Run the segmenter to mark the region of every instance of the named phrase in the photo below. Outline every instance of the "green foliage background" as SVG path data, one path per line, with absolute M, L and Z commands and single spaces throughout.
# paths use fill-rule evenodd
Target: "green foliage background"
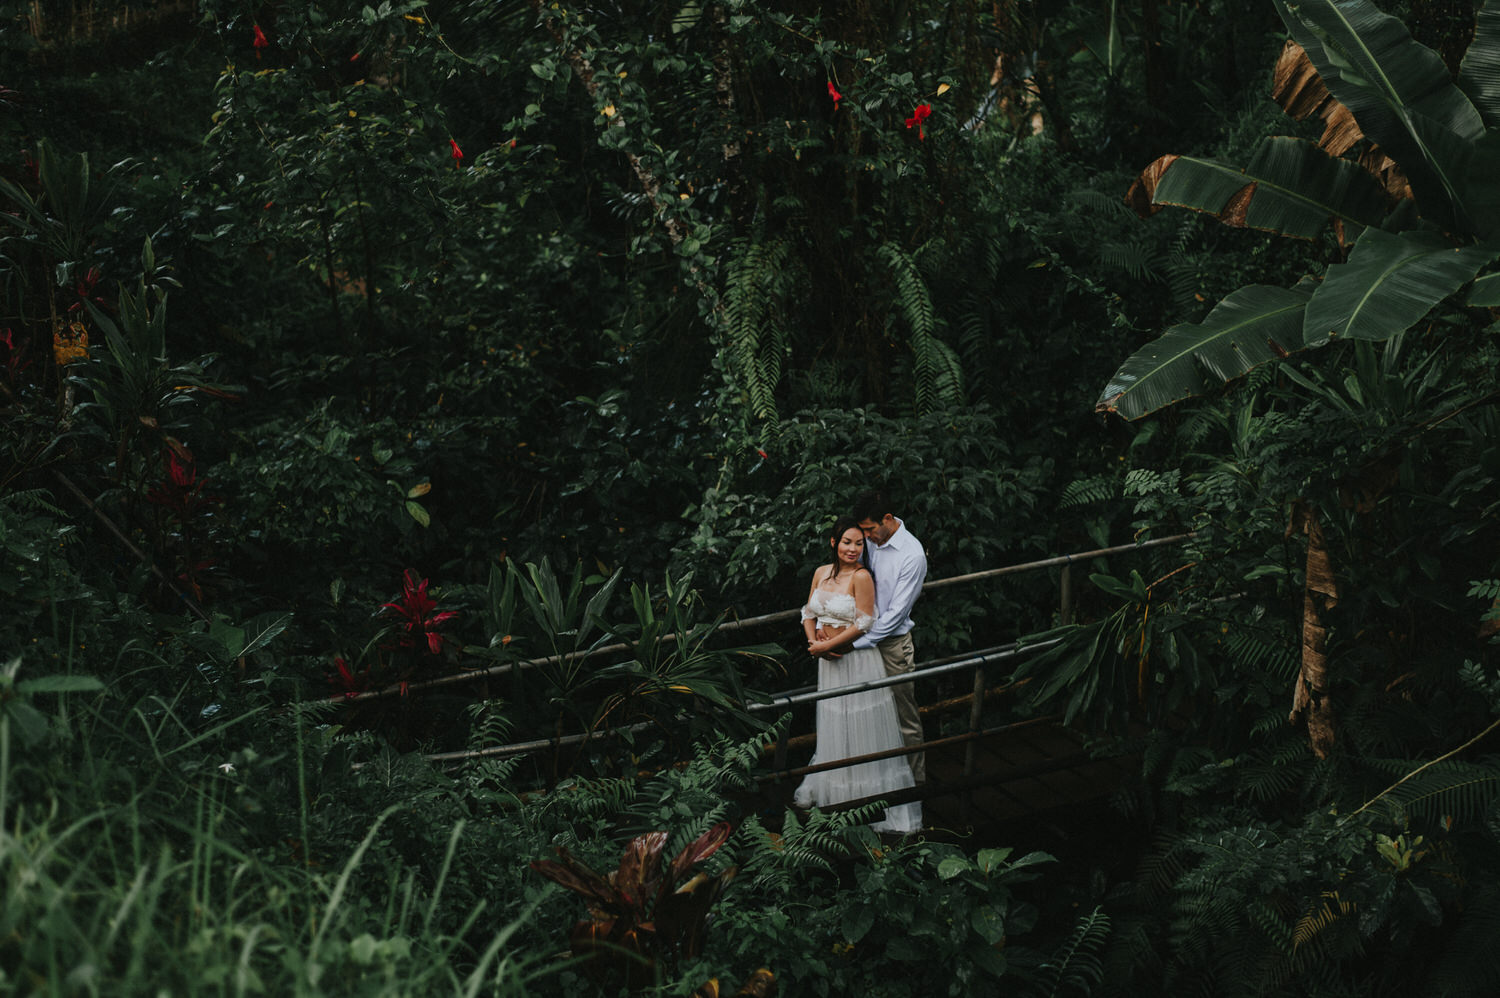
M 527 869 L 559 845 L 608 870 L 631 834 L 664 828 L 675 850 L 721 819 L 737 828 L 712 870 L 739 865 L 697 957 L 658 966 L 658 994 L 774 968 L 786 994 L 1493 994 L 1482 942 L 1494 932 L 1500 771 L 1489 739 L 1496 720 L 1497 356 L 1481 278 L 1384 343 L 1342 342 L 1250 373 L 1136 423 L 1089 409 L 1123 359 L 1247 285 L 1322 281 L 1350 250 L 1331 230 L 1297 243 L 1177 210 L 1138 218 L 1123 198 L 1139 170 L 1166 152 L 1244 163 L 1268 136 L 1318 134 L 1269 100 L 1269 71 L 1287 33 L 1275 4 L 1137 3 L 582 5 L 505 2 L 259 5 L 17 4 L 1 37 L 0 594 L 0 869 L 5 877 L 0 986 L 7 993 L 569 994 L 595 986 L 561 955 L 583 906 Z M 784 814 L 755 790 L 765 725 L 746 703 L 803 679 L 794 627 L 725 638 L 714 624 L 792 607 L 825 552 L 820 534 L 862 486 L 888 486 L 940 577 L 1192 530 L 1187 545 L 1074 566 L 1092 579 L 1065 620 L 1045 575 L 934 591 L 919 606 L 923 659 L 1030 637 L 1063 639 L 1017 667 L 1018 696 L 986 710 L 986 724 L 1062 712 L 1098 753 L 1138 760 L 1141 778 L 1108 801 L 1027 827 L 881 844 L 854 815 Z M 1330 744 L 1285 717 L 1300 683 L 1314 551 L 1333 564 L 1339 595 L 1321 614 Z M 1469 44 L 1485 49 L 1495 5 L 1429 1 L 1391 9 L 1451 67 Z M 633 723 L 625 740 L 569 742 L 518 760 L 468 756 L 509 742 L 570 735 Z

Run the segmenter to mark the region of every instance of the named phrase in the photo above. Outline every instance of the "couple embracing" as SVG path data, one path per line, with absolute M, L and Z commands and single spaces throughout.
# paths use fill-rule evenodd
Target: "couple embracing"
M 873 489 L 859 494 L 848 516 L 837 519 L 828 538 L 834 559 L 815 571 L 802 617 L 809 652 L 818 659 L 818 689 L 825 690 L 911 672 L 915 665 L 910 612 L 925 580 L 927 564 L 923 546 L 892 512 L 885 494 Z M 818 701 L 816 711 L 817 745 L 812 766 L 922 743 L 923 734 L 911 683 L 905 683 Z M 917 753 L 858 763 L 808 775 L 793 798 L 798 807 L 824 806 L 908 789 L 925 780 L 925 756 Z M 871 825 L 875 830 L 902 833 L 919 831 L 923 825 L 920 802 L 886 808 L 884 819 Z

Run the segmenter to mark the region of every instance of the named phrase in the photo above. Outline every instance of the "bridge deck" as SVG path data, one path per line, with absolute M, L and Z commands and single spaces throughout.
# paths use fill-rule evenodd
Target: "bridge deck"
M 1127 757 L 1095 757 L 1086 749 L 1079 734 L 1049 717 L 1002 727 L 973 740 L 937 739 L 927 753 L 928 782 L 912 791 L 883 796 L 891 804 L 920 799 L 924 802 L 924 823 L 931 832 L 982 836 L 985 830 L 1059 809 L 1101 801 L 1135 783 L 1139 760 Z M 764 788 L 766 805 L 787 807 L 811 750 L 811 738 L 802 737 L 788 758 L 791 767 L 784 778 L 772 781 Z M 974 755 L 967 778 L 964 771 L 971 746 Z M 857 806 L 861 801 L 853 801 L 840 808 Z

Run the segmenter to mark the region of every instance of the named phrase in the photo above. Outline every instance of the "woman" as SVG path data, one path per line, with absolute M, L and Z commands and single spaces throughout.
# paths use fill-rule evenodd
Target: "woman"
M 819 660 L 818 685 L 819 691 L 886 677 L 879 650 L 848 647 L 874 623 L 875 582 L 863 563 L 865 536 L 855 519 L 840 518 L 828 536 L 833 555 L 832 565 L 820 566 L 814 574 L 802 616 L 809 652 Z M 811 765 L 900 748 L 903 744 L 890 688 L 879 688 L 816 702 L 817 747 Z M 810 774 L 797 789 L 793 802 L 800 807 L 834 804 L 914 787 L 911 770 L 903 755 Z M 887 808 L 884 820 L 871 825 L 875 830 L 902 833 L 918 831 L 923 827 L 920 802 Z

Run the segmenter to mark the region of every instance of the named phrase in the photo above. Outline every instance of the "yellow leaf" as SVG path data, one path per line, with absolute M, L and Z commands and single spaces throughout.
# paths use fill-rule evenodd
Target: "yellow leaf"
M 618 78 L 622 79 L 627 78 L 628 72 L 623 70 L 617 74 Z
M 417 24 L 426 24 L 425 19 L 419 16 L 411 15 L 403 15 L 403 18 Z
M 429 493 L 432 487 L 430 482 L 424 482 L 410 488 L 407 494 L 408 498 L 413 499 L 423 496 Z
M 615 107 L 612 103 L 605 106 L 600 113 L 611 118 L 617 113 Z
M 939 85 L 937 89 L 936 94 L 940 96 L 947 92 L 951 88 L 949 84 L 944 83 Z

